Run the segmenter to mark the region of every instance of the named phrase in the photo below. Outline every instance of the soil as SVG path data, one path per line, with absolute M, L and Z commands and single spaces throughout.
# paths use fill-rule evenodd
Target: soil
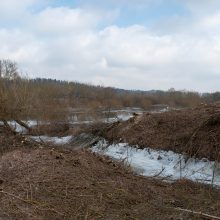
M 134 145 L 138 145 L 139 148 L 143 148 L 147 147 L 165 150 L 171 150 L 178 153 L 185 153 L 190 157 L 194 156 L 200 158 L 207 158 L 211 160 L 220 160 L 220 103 L 208 106 L 204 105 L 191 109 L 177 110 L 161 113 L 148 113 L 141 115 L 137 115 L 129 120 L 124 122 L 117 122 L 109 126 L 91 126 L 88 130 L 94 134 L 102 136 L 113 142 L 125 142 Z
M 170 183 L 134 175 L 130 169 L 106 157 L 101 157 L 94 154 L 87 150 L 72 150 L 31 142 L 22 136 L 14 136 L 1 131 L 0 136 L 0 220 L 29 219 L 89 219 L 144 219 L 204 219 L 200 215 L 192 214 L 177 210 L 176 208 L 188 209 L 213 215 L 220 217 L 220 191 L 211 187 L 182 180 L 176 182 Z

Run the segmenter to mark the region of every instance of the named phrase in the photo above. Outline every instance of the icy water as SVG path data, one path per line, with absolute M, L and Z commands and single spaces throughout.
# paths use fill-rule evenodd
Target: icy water
M 130 146 L 126 143 L 122 143 L 109 145 L 107 141 L 103 140 L 94 145 L 91 149 L 92 151 L 102 155 L 105 155 L 117 160 L 122 161 L 131 166 L 135 172 L 144 176 L 153 177 L 160 177 L 166 180 L 176 180 L 181 178 L 185 178 L 194 181 L 208 184 L 212 184 L 216 186 L 220 187 L 220 164 L 213 161 L 210 161 L 205 158 L 201 160 L 194 158 L 188 158 L 184 155 L 175 153 L 171 151 L 154 150 L 150 148 L 140 149 Z
M 138 146 L 130 146 L 125 143 L 112 144 L 110 145 L 106 140 L 102 139 L 91 147 L 91 151 L 101 155 L 109 156 L 111 158 L 118 161 L 123 161 L 127 165 L 131 166 L 131 167 L 137 174 L 149 177 L 161 178 L 168 181 L 175 180 L 182 178 L 188 179 L 193 181 L 207 184 L 211 184 L 215 186 L 220 187 L 220 164 L 213 161 L 209 161 L 208 159 L 187 158 L 186 155 L 178 154 L 171 151 L 156 150 L 149 148 L 142 149 L 138 149 Z M 58 137 L 53 137 L 43 136 L 35 137 L 31 136 L 30 138 L 40 142 L 41 141 L 53 143 L 57 145 L 71 145 L 70 141 L 74 141 L 74 136 Z

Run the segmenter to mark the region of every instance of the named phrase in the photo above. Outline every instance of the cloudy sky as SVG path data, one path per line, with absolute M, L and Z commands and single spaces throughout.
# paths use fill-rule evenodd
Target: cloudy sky
M 179 90 L 184 89 L 203 92 L 207 91 L 211 92 L 220 90 L 220 0 L 214 0 L 92 0 L 0 0 L 0 59 L 11 59 L 17 62 L 23 73 L 33 77 L 41 77 L 83 82 L 129 89 L 141 89 L 145 90 L 156 89 L 166 90 L 173 87 Z

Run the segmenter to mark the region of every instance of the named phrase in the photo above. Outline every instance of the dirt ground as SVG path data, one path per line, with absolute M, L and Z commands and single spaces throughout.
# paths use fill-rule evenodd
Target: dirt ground
M 147 147 L 167 150 L 171 150 L 178 153 L 186 153 L 187 155 L 202 158 L 204 157 L 213 160 L 220 160 L 220 103 L 209 106 L 201 106 L 191 109 L 179 110 L 161 113 L 147 113 L 143 115 L 138 115 L 125 122 L 118 122 L 110 126 L 94 126 L 90 128 L 91 132 L 97 135 L 103 136 L 109 140 L 114 141 L 126 142 L 132 145 L 137 145 L 141 148 Z
M 202 212 L 220 217 L 220 191 L 207 186 L 202 185 L 183 180 L 172 183 L 167 183 L 160 180 L 155 180 L 134 175 L 130 169 L 105 157 L 101 157 L 94 154 L 87 150 L 83 150 L 77 151 L 64 149 L 28 141 L 25 137 L 19 136 L 16 137 L 0 132 L 0 220 L 29 219 L 89 219 L 144 219 L 211 219 L 209 218 L 204 218 L 200 215 L 192 214 L 177 209 L 187 209 Z

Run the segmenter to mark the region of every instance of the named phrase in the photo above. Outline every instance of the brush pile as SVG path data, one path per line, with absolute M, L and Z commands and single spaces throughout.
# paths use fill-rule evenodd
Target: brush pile
M 215 160 L 220 161 L 220 102 L 212 105 L 202 105 L 196 108 L 180 110 L 175 110 L 162 113 L 147 113 L 142 115 L 138 115 L 125 122 L 119 122 L 115 123 L 110 126 L 94 126 L 89 130 L 94 134 L 99 135 L 113 142 L 125 142 L 131 145 L 137 145 L 141 148 L 149 147 L 154 149 L 171 150 L 178 153 L 184 153 L 191 157 L 206 158 L 210 160 Z

